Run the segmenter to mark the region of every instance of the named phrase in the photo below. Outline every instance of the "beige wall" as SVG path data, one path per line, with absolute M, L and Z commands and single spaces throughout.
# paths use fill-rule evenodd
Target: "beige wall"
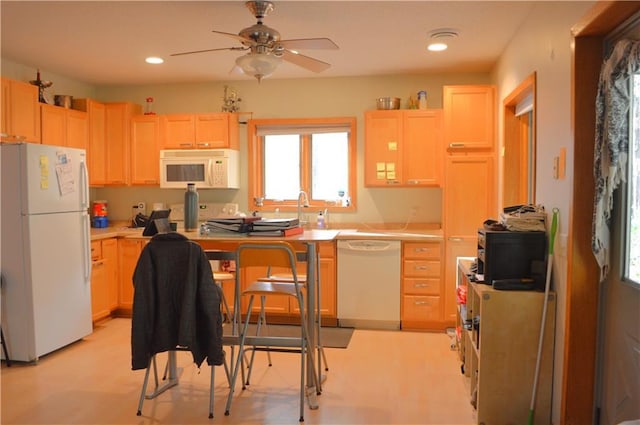
M 571 126 L 571 38 L 570 29 L 594 3 L 585 1 L 581 2 L 541 2 L 534 6 L 529 17 L 519 30 L 501 57 L 494 71 L 493 78 L 498 87 L 499 113 L 499 129 L 503 121 L 502 102 L 505 97 L 533 72 L 537 72 L 537 141 L 536 202 L 545 206 L 548 213 L 554 208 L 559 208 L 559 224 L 555 247 L 555 256 L 553 264 L 553 290 L 557 291 L 556 334 L 555 342 L 553 423 L 559 423 L 564 343 L 566 291 L 566 271 L 567 267 L 566 246 L 572 195 L 573 155 L 573 134 Z M 567 167 L 565 179 L 557 180 L 553 178 L 553 157 L 558 156 L 561 146 L 567 149 Z M 503 145 L 503 135 L 501 131 L 499 146 Z

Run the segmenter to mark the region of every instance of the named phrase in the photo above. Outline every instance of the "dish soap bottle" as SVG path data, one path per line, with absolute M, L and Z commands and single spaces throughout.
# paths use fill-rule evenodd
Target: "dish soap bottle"
M 325 218 L 323 212 L 324 211 L 319 211 L 318 215 L 317 216 L 317 228 L 323 229 L 324 227 L 325 229 Z
M 199 195 L 197 191 L 194 183 L 188 183 L 184 198 L 184 225 L 185 231 L 196 231 L 198 227 L 198 213 Z

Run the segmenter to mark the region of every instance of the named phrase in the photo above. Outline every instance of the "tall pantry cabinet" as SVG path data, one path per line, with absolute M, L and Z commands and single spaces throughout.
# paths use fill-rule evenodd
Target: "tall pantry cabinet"
M 470 86 L 443 86 L 444 137 L 445 141 L 443 220 L 444 235 L 446 240 L 444 320 L 447 326 L 455 326 L 457 312 L 455 295 L 457 262 L 458 257 L 475 257 L 477 253 L 477 230 L 487 218 L 495 217 L 496 209 L 495 142 L 496 134 L 496 87 L 491 85 L 474 85 Z

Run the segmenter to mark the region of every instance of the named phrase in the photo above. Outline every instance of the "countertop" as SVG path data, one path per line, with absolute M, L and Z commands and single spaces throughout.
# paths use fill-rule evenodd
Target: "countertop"
M 334 239 L 343 240 L 363 240 L 367 239 L 384 240 L 419 241 L 443 241 L 442 231 L 438 229 L 413 230 L 373 229 L 326 229 L 331 233 L 338 232 Z M 143 228 L 131 228 L 123 226 L 114 226 L 105 228 L 91 228 L 91 241 L 117 237 L 142 238 L 142 234 Z M 195 232 L 181 232 L 190 239 L 199 240 L 215 239 L 215 237 L 202 236 Z M 315 232 L 323 232 L 323 230 L 317 229 L 309 229 Z M 238 236 L 238 238 L 244 238 L 244 236 Z

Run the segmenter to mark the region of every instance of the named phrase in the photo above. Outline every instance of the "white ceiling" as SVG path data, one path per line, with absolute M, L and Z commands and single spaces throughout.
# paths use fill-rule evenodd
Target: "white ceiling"
M 216 30 L 235 34 L 256 22 L 242 1 L 17 1 L 1 0 L 0 4 L 1 20 L 1 53 L 3 58 L 92 84 L 146 84 L 237 80 L 253 78 L 230 73 L 236 58 L 245 52 L 223 51 L 171 57 L 171 53 L 204 49 L 240 46 L 236 40 L 210 32 Z M 300 52 L 332 64 L 330 69 L 318 74 L 284 62 L 271 78 L 298 78 L 398 74 L 418 74 L 438 72 L 488 72 L 525 18 L 535 1 L 283 1 L 274 1 L 275 9 L 263 22 L 280 32 L 282 39 L 329 37 L 339 46 L 339 50 L 309 50 Z M 446 52 L 436 53 L 426 51 L 428 33 L 439 28 L 454 28 L 460 33 Z M 144 58 L 151 55 L 164 57 L 165 64 L 152 66 L 145 63 Z

